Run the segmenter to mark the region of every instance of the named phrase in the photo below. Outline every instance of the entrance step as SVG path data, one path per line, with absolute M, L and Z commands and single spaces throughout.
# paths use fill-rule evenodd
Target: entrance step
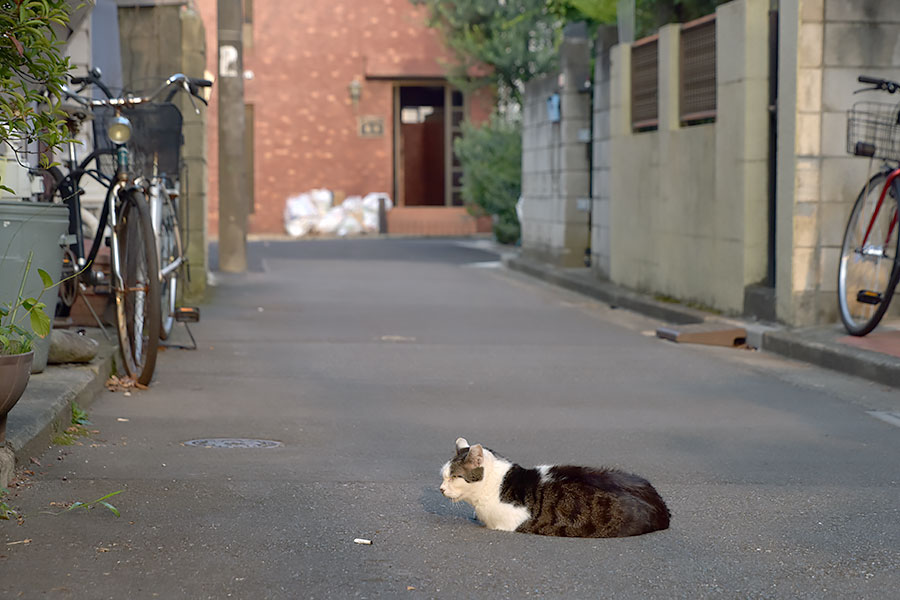
M 387 221 L 387 233 L 395 235 L 442 236 L 466 236 L 478 233 L 487 233 L 491 231 L 491 217 L 476 218 L 469 214 L 465 207 L 425 206 L 394 207 L 386 213 Z
M 705 322 L 703 323 L 659 327 L 656 332 L 657 337 L 680 343 L 689 343 L 733 347 L 745 346 L 747 338 L 747 332 L 745 328 L 732 325 L 727 323 Z

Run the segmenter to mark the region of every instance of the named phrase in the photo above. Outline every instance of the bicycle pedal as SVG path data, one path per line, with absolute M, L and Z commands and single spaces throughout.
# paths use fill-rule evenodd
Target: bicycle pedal
M 881 303 L 882 299 L 882 295 L 877 292 L 866 290 L 860 290 L 857 294 L 857 301 L 864 304 L 877 305 Z
M 200 310 L 196 307 L 178 307 L 175 312 L 175 321 L 183 323 L 197 323 L 200 319 Z

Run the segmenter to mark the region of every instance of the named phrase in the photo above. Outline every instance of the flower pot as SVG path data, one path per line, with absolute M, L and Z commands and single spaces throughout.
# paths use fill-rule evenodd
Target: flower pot
M 33 351 L 26 354 L 8 355 L 0 355 L 0 447 L 4 444 L 5 438 L 7 415 L 23 394 L 29 380 L 35 353 Z
M 44 285 L 36 269 L 44 269 L 55 282 L 60 280 L 62 266 L 62 255 L 68 229 L 68 209 L 65 205 L 4 200 L 0 200 L 0 303 L 5 303 L 15 299 L 29 253 L 33 251 L 32 266 L 26 280 L 25 297 L 37 297 Z M 38 373 L 45 369 L 49 347 L 49 337 L 35 339 L 33 347 L 35 354 L 31 372 Z M 40 300 L 46 304 L 45 312 L 53 319 L 59 292 L 55 288 L 44 293 Z

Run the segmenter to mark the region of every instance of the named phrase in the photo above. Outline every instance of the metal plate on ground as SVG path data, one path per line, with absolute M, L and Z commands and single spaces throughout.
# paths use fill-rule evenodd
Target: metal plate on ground
M 256 439 L 236 438 L 209 438 L 205 439 L 195 439 L 184 442 L 184 445 L 188 446 L 212 448 L 221 448 L 232 449 L 236 448 L 259 449 L 279 447 L 283 445 L 282 442 L 271 440 Z

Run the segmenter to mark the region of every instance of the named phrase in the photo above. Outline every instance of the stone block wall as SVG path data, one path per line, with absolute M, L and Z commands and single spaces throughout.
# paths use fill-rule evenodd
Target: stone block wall
M 777 233 L 777 313 L 780 320 L 797 325 L 809 325 L 835 321 L 837 317 L 836 286 L 838 265 L 843 233 L 850 210 L 866 179 L 868 161 L 846 153 L 846 111 L 858 100 L 891 101 L 885 94 L 854 95 L 854 91 L 862 87 L 855 78 L 863 74 L 897 80 L 900 61 L 900 10 L 896 3 L 876 0 L 801 0 L 781 4 L 780 26 L 778 203 Z
M 589 136 L 591 113 L 589 90 L 585 85 L 590 73 L 590 45 L 587 38 L 569 35 L 565 38 L 560 51 L 560 72 L 528 83 L 526 87 L 523 116 L 522 181 L 522 251 L 525 256 L 566 267 L 583 266 L 590 241 L 588 212 L 579 208 L 579 199 L 589 202 L 590 165 L 588 157 Z M 551 123 L 547 102 L 556 93 L 560 99 L 560 120 Z

